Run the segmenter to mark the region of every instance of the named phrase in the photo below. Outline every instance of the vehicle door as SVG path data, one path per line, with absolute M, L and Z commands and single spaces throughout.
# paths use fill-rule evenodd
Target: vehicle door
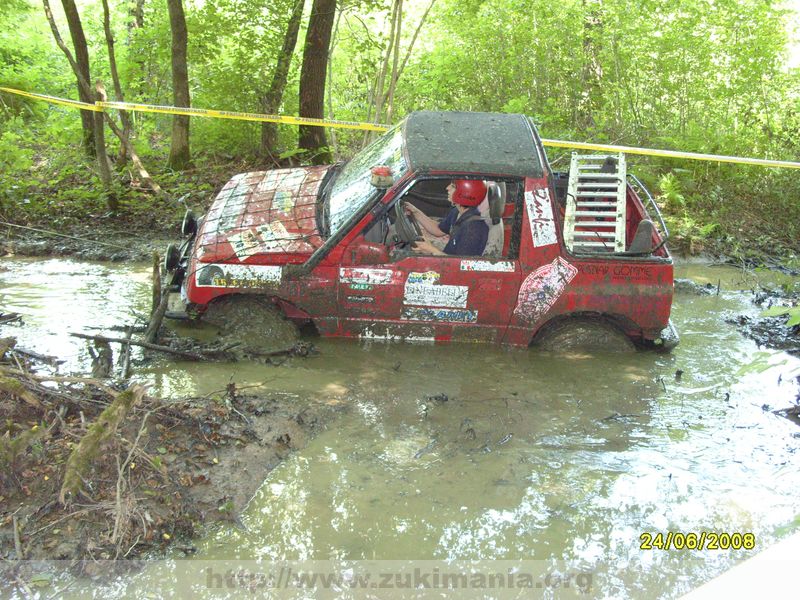
M 380 263 L 344 265 L 340 268 L 338 287 L 339 315 L 342 334 L 371 338 L 449 341 L 458 340 L 496 342 L 502 338 L 515 306 L 521 279 L 521 272 L 512 233 L 513 227 L 521 227 L 522 181 L 509 181 L 506 208 L 498 225 L 505 230 L 506 243 L 497 256 L 445 256 L 417 254 L 390 239 L 386 242 L 393 246 L 389 259 Z M 412 202 L 427 213 L 436 212 L 434 205 L 438 202 L 442 209 L 439 215 L 449 209 L 445 188 L 453 177 L 429 177 L 411 182 L 389 202 L 390 211 L 398 211 L 401 202 Z M 441 192 L 427 193 L 423 199 L 414 191 L 422 188 Z M 354 240 L 354 246 L 365 243 L 363 233 Z

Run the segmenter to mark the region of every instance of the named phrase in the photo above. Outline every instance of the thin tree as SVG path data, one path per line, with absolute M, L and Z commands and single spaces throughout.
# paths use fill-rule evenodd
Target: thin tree
M 79 88 L 85 97 L 93 97 L 89 82 L 81 73 L 78 67 L 77 62 L 63 40 L 58 29 L 50 7 L 49 0 L 43 0 L 44 11 L 57 45 L 61 49 L 68 61 L 77 79 Z M 115 135 L 119 138 L 121 143 L 127 145 L 127 151 L 142 181 L 159 196 L 163 196 L 163 192 L 159 185 L 152 179 L 144 167 L 135 151 L 118 126 L 107 112 L 102 112 L 102 117 Z M 108 159 L 104 159 L 106 165 Z
M 300 117 L 324 118 L 325 89 L 329 47 L 336 9 L 336 0 L 314 0 L 305 41 L 300 79 Z M 299 147 L 308 151 L 314 164 L 322 164 L 332 161 L 323 126 L 299 126 Z
M 114 48 L 114 39 L 110 23 L 109 5 L 107 0 L 102 0 L 104 20 L 103 21 L 108 53 L 110 70 L 114 89 L 115 99 L 119 102 L 124 102 L 124 98 L 118 73 Z M 127 111 L 121 109 L 119 112 L 123 127 L 123 135 L 126 140 L 130 140 L 132 129 L 131 121 Z M 119 162 L 124 163 L 127 159 L 127 143 L 120 144 Z
M 382 65 L 377 77 L 375 86 L 374 99 L 375 113 L 374 120 L 375 124 L 380 123 L 383 106 L 385 81 L 390 61 L 394 50 L 395 37 L 395 32 L 397 27 L 398 15 L 400 4 L 399 0 L 394 0 L 392 6 L 390 30 L 388 40 L 388 46 L 385 54 L 383 58 Z M 372 138 L 374 134 L 370 133 L 368 139 Z
M 74 0 L 61 0 L 65 14 L 75 55 L 76 69 L 87 83 L 91 81 L 88 48 L 79 13 Z M 89 156 L 95 156 L 95 138 L 93 116 L 86 111 L 81 111 L 81 117 L 83 132 L 83 145 L 86 152 Z M 83 102 L 94 103 L 93 95 L 88 87 L 81 86 L 79 82 L 78 87 L 79 98 Z M 49 11 L 48 4 L 45 11 Z
M 277 60 L 270 87 L 261 100 L 264 113 L 273 114 L 277 112 L 280 105 L 287 82 L 289 69 L 296 44 L 305 0 L 295 0 L 294 6 L 288 22 L 283 44 Z M 264 122 L 261 129 L 261 143 L 260 150 L 262 156 L 274 156 L 276 150 L 277 136 L 277 124 Z
M 327 113 L 329 119 L 334 119 L 333 98 L 333 86 L 332 79 L 333 71 L 332 67 L 333 63 L 333 56 L 335 49 L 341 19 L 343 11 L 339 10 L 336 18 L 330 46 L 327 69 Z M 331 128 L 330 133 L 332 155 L 334 160 L 338 160 L 339 155 L 338 148 L 337 137 L 335 128 Z
M 387 92 L 386 109 L 386 122 L 391 123 L 392 114 L 393 108 L 394 94 L 398 77 L 398 72 L 401 34 L 402 16 L 402 0 L 397 0 L 397 14 L 395 31 L 394 52 L 389 87 Z
M 173 104 L 177 107 L 190 107 L 187 58 L 188 36 L 182 0 L 167 0 L 172 38 L 172 55 L 171 59 L 173 91 Z M 171 168 L 177 170 L 182 170 L 189 166 L 191 159 L 189 141 L 189 116 L 183 115 L 173 115 L 173 122 L 170 153 L 168 163 Z

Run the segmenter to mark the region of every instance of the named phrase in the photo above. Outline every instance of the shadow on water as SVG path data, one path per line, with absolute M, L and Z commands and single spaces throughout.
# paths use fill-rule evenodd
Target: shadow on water
M 301 404 L 310 396 L 349 405 L 351 411 L 273 471 L 247 507 L 241 527 L 217 526 L 196 543 L 198 559 L 328 560 L 513 559 L 567 560 L 594 571 L 593 596 L 676 596 L 691 589 L 751 553 L 744 551 L 642 551 L 639 544 L 642 532 L 754 532 L 759 550 L 774 541 L 800 513 L 800 471 L 796 468 L 800 429 L 771 411 L 790 406 L 798 392 L 799 360 L 781 352 L 758 348 L 724 321 L 730 314 L 758 313 L 734 287 L 737 271 L 697 266 L 684 268 L 681 274 L 703 282 L 726 278 L 719 295 L 676 294 L 673 316 L 683 340 L 673 354 L 560 354 L 472 345 L 434 346 L 315 339 L 320 356 L 273 367 L 255 363 L 209 364 L 158 362 L 140 367 L 138 375 L 162 395 L 203 394 L 222 388 L 233 377 L 238 386 L 259 385 L 272 394 L 293 394 Z M 5 261 L 3 308 L 33 315 L 25 319 L 37 332 L 36 351 L 61 355 L 64 329 L 117 322 L 134 306 L 147 306 L 146 270 L 69 263 L 65 279 L 48 272 L 53 262 Z M 119 583 L 115 589 L 135 593 L 170 570 L 162 563 Z M 104 302 L 94 302 L 99 288 L 108 296 Z M 78 365 L 82 350 L 72 350 Z

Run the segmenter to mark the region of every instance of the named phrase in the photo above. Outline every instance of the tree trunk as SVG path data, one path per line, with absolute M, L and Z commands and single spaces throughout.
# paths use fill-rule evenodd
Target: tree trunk
M 337 14 L 331 41 L 327 69 L 327 114 L 329 119 L 334 119 L 333 101 L 332 94 L 333 81 L 332 72 L 332 59 L 336 44 L 342 12 L 341 9 Z M 337 161 L 339 155 L 336 131 L 336 128 L 331 128 L 330 133 L 332 159 Z
M 74 48 L 76 67 L 86 83 L 91 81 L 88 49 L 79 14 L 74 0 L 61 0 L 64 10 Z M 83 131 L 83 145 L 86 152 L 89 156 L 95 156 L 95 140 L 93 116 L 86 111 L 81 111 L 81 116 Z M 87 87 L 82 86 L 79 81 L 78 87 L 79 97 L 82 102 L 94 103 L 91 92 Z
M 397 75 L 397 80 L 401 77 L 407 63 L 414 47 L 419 34 L 424 25 L 431 10 L 436 0 L 431 0 L 420 21 L 415 31 L 399 69 Z
M 388 45 L 376 83 L 375 100 L 375 110 L 374 123 L 380 123 L 383 108 L 385 79 L 388 70 L 388 66 L 394 49 L 395 33 L 398 18 L 399 0 L 395 0 L 392 6 L 391 23 L 388 41 Z M 370 139 L 375 135 L 370 131 Z
M 127 27 L 127 46 L 129 50 L 129 61 L 136 66 L 136 70 L 131 72 L 128 78 L 128 83 L 129 89 L 134 91 L 134 95 L 142 95 L 145 90 L 144 80 L 146 71 L 145 61 L 140 47 L 133 48 L 133 40 L 135 35 L 135 31 L 144 27 L 144 0 L 135 0 L 129 4 L 129 9 Z
M 282 48 L 278 58 L 270 87 L 262 99 L 262 106 L 265 114 L 274 114 L 278 111 L 286 85 L 292 57 L 296 44 L 305 0 L 296 0 L 287 27 Z M 263 157 L 276 155 L 277 131 L 277 123 L 262 123 L 260 152 Z
M 373 104 L 371 102 L 368 110 L 367 121 L 371 120 L 376 124 L 381 123 L 381 114 L 383 109 L 385 80 L 389 64 L 394 47 L 395 36 L 398 14 L 398 0 L 394 0 L 392 4 L 390 20 L 390 29 L 388 37 L 388 45 L 382 61 L 381 68 L 377 76 L 375 83 L 374 91 L 372 95 L 373 99 L 375 112 L 374 119 L 371 117 L 371 113 Z M 375 131 L 366 131 L 362 141 L 362 147 L 368 145 L 376 136 Z
M 400 47 L 402 18 L 402 0 L 397 0 L 397 13 L 393 61 L 389 87 L 387 92 L 386 113 L 386 122 L 390 124 L 392 120 L 394 94 L 398 77 L 398 71 Z
M 121 143 L 127 146 L 127 152 L 131 159 L 143 182 L 153 190 L 159 197 L 163 197 L 163 192 L 156 182 L 152 180 L 129 141 L 124 136 L 122 132 L 111 117 L 107 112 L 101 112 L 102 116 L 115 135 L 119 138 Z M 87 80 L 82 76 L 75 60 L 63 40 L 56 25 L 48 0 L 43 0 L 43 4 L 46 17 L 51 28 L 56 43 L 65 55 L 78 81 L 79 88 L 85 91 L 85 94 L 92 98 L 91 89 Z
M 305 42 L 300 80 L 300 117 L 324 118 L 324 107 L 326 76 L 329 47 L 336 9 L 336 0 L 314 0 Z M 324 128 L 317 126 L 299 126 L 299 147 L 308 151 L 314 164 L 324 164 L 331 161 L 330 151 L 328 147 Z
M 188 36 L 182 0 L 167 0 L 172 38 L 172 57 L 171 61 L 173 85 L 173 104 L 177 107 L 190 107 L 190 101 L 188 77 L 187 56 Z M 189 116 L 183 115 L 174 115 L 172 131 L 171 145 L 168 163 L 171 168 L 177 170 L 184 170 L 190 163 L 189 130 Z
M 94 123 L 94 138 L 97 161 L 106 199 L 107 205 L 110 211 L 115 212 L 118 208 L 118 203 L 112 187 L 112 180 L 111 171 L 105 145 L 104 126 L 104 117 L 102 112 L 92 112 Z M 106 101 L 105 93 L 102 84 L 99 80 L 96 85 L 96 101 Z
M 583 47 L 582 92 L 578 104 L 578 112 L 579 124 L 584 128 L 590 128 L 595 126 L 594 113 L 599 107 L 603 74 L 600 58 L 599 43 L 602 33 L 603 22 L 602 15 L 602 3 L 590 0 L 583 0 L 584 15 L 583 32 Z
M 108 53 L 110 71 L 114 88 L 115 98 L 117 102 L 124 102 L 124 98 L 118 73 L 114 48 L 114 39 L 110 24 L 109 6 L 107 0 L 102 0 L 104 19 L 103 21 Z M 132 129 L 131 121 L 127 111 L 121 109 L 119 112 L 123 127 L 123 135 L 126 140 L 130 140 Z M 127 159 L 127 144 L 121 143 L 119 153 L 119 163 L 124 164 Z

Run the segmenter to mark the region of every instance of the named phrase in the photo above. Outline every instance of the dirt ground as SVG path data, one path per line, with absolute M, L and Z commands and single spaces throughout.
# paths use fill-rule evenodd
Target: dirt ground
M 344 408 L 335 402 L 289 399 L 280 395 L 242 393 L 232 382 L 224 390 L 206 397 L 167 401 L 148 395 L 145 389 L 86 378 L 49 376 L 47 365 L 15 349 L 14 338 L 0 340 L 0 534 L 0 574 L 18 583 L 22 575 L 14 570 L 14 559 L 74 561 L 78 569 L 90 574 L 93 562 L 157 554 L 172 545 L 191 555 L 193 537 L 208 524 L 224 520 L 237 528 L 240 513 L 270 471 L 292 451 L 302 447 Z
M 8 226 L 0 227 L 0 255 L 21 256 L 55 256 L 72 257 L 83 260 L 120 262 L 125 261 L 149 261 L 154 251 L 159 252 L 162 257 L 167 244 L 180 241 L 179 222 L 163 223 L 161 227 L 153 228 L 112 221 L 93 221 L 52 231 L 45 228 L 35 227 L 38 231 Z

